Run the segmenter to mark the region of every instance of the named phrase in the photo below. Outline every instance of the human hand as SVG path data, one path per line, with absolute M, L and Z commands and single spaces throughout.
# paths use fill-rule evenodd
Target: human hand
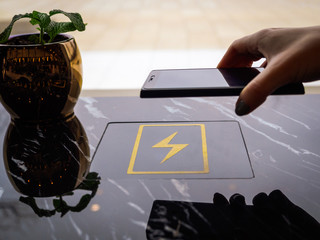
M 232 195 L 228 201 L 221 193 L 214 193 L 213 204 L 220 212 L 220 222 L 227 218 L 232 224 L 227 227 L 230 227 L 229 232 L 234 234 L 234 239 L 244 239 L 248 240 L 253 239 L 263 239 L 284 240 L 288 239 L 307 240 L 312 240 L 319 239 L 320 233 L 320 226 L 319 222 L 303 209 L 292 202 L 279 190 L 274 190 L 268 195 L 262 191 L 252 199 L 253 205 L 247 205 L 244 196 L 237 193 Z
M 265 29 L 237 40 L 233 42 L 218 65 L 218 68 L 228 68 L 251 67 L 254 61 L 260 60 L 262 58 L 266 59 L 262 66 L 265 67 L 264 71 L 261 73 L 246 86 L 241 93 L 236 104 L 235 112 L 239 115 L 245 115 L 251 112 L 263 103 L 270 94 L 280 87 L 289 83 L 300 82 L 307 82 L 320 79 L 320 25 L 315 27 L 297 28 L 285 28 Z

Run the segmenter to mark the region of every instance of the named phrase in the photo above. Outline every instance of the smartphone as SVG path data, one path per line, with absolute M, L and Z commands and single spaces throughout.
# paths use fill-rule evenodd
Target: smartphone
M 256 76 L 263 71 L 263 68 L 203 68 L 197 69 L 173 69 L 155 70 L 151 71 L 140 92 L 140 98 L 147 98 L 172 97 L 185 97 L 208 96 L 235 96 L 239 95 L 243 88 Z M 304 94 L 304 87 L 302 83 L 295 83 L 293 84 L 289 84 L 276 90 L 273 94 Z

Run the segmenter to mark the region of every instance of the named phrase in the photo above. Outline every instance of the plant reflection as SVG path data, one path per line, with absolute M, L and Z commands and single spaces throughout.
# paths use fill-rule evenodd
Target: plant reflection
M 100 183 L 100 178 L 96 172 L 90 172 L 86 177 L 86 179 L 78 186 L 76 190 L 86 190 L 91 191 L 91 194 L 86 194 L 82 196 L 79 202 L 76 206 L 70 206 L 63 200 L 63 196 L 73 195 L 74 193 L 73 191 L 56 197 L 53 201 L 54 210 L 40 209 L 37 204 L 35 198 L 30 196 L 26 197 L 21 196 L 19 200 L 20 201 L 30 206 L 36 214 L 40 217 L 51 217 L 57 213 L 61 213 L 61 218 L 70 211 L 73 212 L 79 212 L 85 209 L 88 205 L 91 200 L 95 195 L 97 191 L 98 187 Z
M 101 178 L 94 172 L 89 173 L 91 162 L 89 144 L 85 131 L 76 115 L 64 120 L 56 119 L 49 122 L 42 122 L 34 123 L 19 121 L 11 121 L 8 127 L 4 143 L 4 161 L 8 177 L 14 188 L 20 193 L 28 196 L 26 197 L 20 197 L 20 201 L 30 206 L 38 216 L 51 216 L 57 213 L 61 213 L 61 217 L 70 211 L 78 212 L 84 209 L 95 195 Z M 63 196 L 72 195 L 75 189 L 91 191 L 91 194 L 86 194 L 82 196 L 79 202 L 76 206 L 70 206 L 63 200 Z M 36 203 L 35 197 L 57 197 L 53 200 L 54 210 L 49 210 L 40 209 Z

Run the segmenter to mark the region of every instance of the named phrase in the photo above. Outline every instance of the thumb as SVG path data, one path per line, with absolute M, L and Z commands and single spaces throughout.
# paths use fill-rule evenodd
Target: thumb
M 287 82 L 285 78 L 279 77 L 282 75 L 277 73 L 277 71 L 271 67 L 268 67 L 263 71 L 248 84 L 241 92 L 237 102 L 235 110 L 236 114 L 240 116 L 248 114 L 254 110 L 262 104 L 270 94 L 272 94 L 275 90 L 283 85 Z

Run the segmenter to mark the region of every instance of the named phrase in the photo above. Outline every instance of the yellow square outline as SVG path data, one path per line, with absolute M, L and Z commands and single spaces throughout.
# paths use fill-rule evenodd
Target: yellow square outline
M 205 129 L 205 124 L 152 124 L 148 125 L 140 125 L 132 153 L 130 160 L 129 166 L 127 172 L 127 174 L 198 174 L 209 173 L 208 155 L 207 150 L 206 136 Z M 143 130 L 144 127 L 157 127 L 160 126 L 200 126 L 201 131 L 202 145 L 203 159 L 204 169 L 200 171 L 133 171 L 133 169 L 135 162 Z

